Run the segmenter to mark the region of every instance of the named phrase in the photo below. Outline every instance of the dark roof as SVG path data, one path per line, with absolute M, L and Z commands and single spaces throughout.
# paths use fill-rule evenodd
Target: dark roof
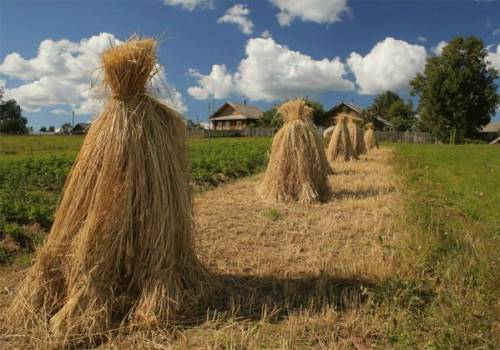
M 363 112 L 363 108 L 362 107 L 350 102 L 346 102 L 342 101 L 341 102 L 332 107 L 332 108 L 325 113 L 329 114 L 332 111 L 338 108 L 343 105 L 344 105 L 360 114 Z
M 341 101 L 341 102 L 337 104 L 328 111 L 325 113 L 329 114 L 334 110 L 344 105 L 349 108 L 360 114 L 364 112 L 364 108 L 355 104 L 351 102 L 347 102 Z M 377 115 L 376 120 L 381 124 L 388 127 L 393 127 L 393 124 L 388 121 L 385 119 Z
M 211 120 L 221 109 L 227 105 L 231 106 L 233 108 L 240 113 L 240 114 L 248 119 L 258 119 L 262 116 L 263 112 L 259 107 L 245 104 L 240 104 L 229 102 L 225 102 L 221 107 L 210 116 Z
M 73 127 L 71 131 L 72 133 L 76 132 L 80 132 L 81 131 L 86 132 L 90 126 L 92 124 L 90 123 L 78 123 Z

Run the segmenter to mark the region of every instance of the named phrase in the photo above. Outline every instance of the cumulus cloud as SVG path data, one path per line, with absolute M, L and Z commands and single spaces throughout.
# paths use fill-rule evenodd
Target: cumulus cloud
M 500 43 L 496 48 L 496 53 L 494 50 L 495 48 L 491 46 L 488 47 L 488 51 L 489 51 L 487 58 L 487 59 L 491 64 L 492 67 L 500 71 Z
M 272 35 L 269 30 L 265 30 L 261 33 L 261 37 L 264 38 L 268 38 L 272 37 Z
M 79 114 L 97 114 L 103 106 L 103 100 L 106 96 L 100 81 L 100 55 L 105 48 L 122 43 L 113 34 L 103 33 L 98 35 L 83 39 L 79 42 L 72 42 L 65 39 L 56 41 L 49 39 L 42 41 L 39 46 L 37 56 L 28 60 L 17 53 L 8 54 L 0 65 L 0 74 L 23 81 L 20 86 L 5 89 L 5 98 L 15 98 L 25 111 L 39 111 L 41 107 L 49 107 L 63 105 L 68 105 Z M 173 92 L 171 100 L 179 110 L 184 111 L 186 107 L 175 90 L 171 88 Z M 164 78 L 164 70 L 160 73 Z
M 402 91 L 406 91 L 409 86 L 409 82 L 417 73 L 422 72 L 425 66 L 427 55 L 425 48 L 419 45 L 412 45 L 404 41 L 388 37 L 382 41 L 377 43 L 367 55 L 363 56 L 354 52 L 348 57 L 347 64 L 354 75 L 358 86 L 360 94 L 375 94 L 385 90 Z
M 436 56 L 440 56 L 442 53 L 444 48 L 448 43 L 445 41 L 440 41 L 436 46 L 431 48 L 431 50 Z
M 280 11 L 277 15 L 278 21 L 281 26 L 289 26 L 297 17 L 303 21 L 308 21 L 323 24 L 327 24 L 341 21 L 343 15 L 350 13 L 350 11 L 347 5 L 347 0 L 303 0 L 299 1 L 295 0 L 269 0 L 271 4 L 272 4 L 280 9 Z
M 218 19 L 218 23 L 229 23 L 236 24 L 241 31 L 245 34 L 250 35 L 253 31 L 254 23 L 247 17 L 250 13 L 249 8 L 245 5 L 241 4 L 237 4 L 227 10 L 223 16 Z
M 192 11 L 199 7 L 200 8 L 204 8 L 213 9 L 214 7 L 213 0 L 164 0 L 164 4 L 171 6 L 179 6 L 184 9 L 190 11 Z
M 236 72 L 232 73 L 228 71 L 224 65 L 213 65 L 210 74 L 204 75 L 192 68 L 189 73 L 198 79 L 198 85 L 188 89 L 188 93 L 196 99 L 206 99 L 212 96 L 219 99 L 225 98 L 232 93 L 254 100 L 273 101 L 285 98 L 325 92 L 333 90 L 340 91 L 346 91 L 354 89 L 354 84 L 345 78 L 346 72 L 345 67 L 339 58 L 316 60 L 309 56 L 277 43 L 271 38 L 253 38 L 248 41 L 246 47 L 246 57 L 240 63 Z
M 50 111 L 51 114 L 60 115 L 69 115 L 73 112 L 67 110 L 61 109 L 54 109 Z
M 191 68 L 188 73 L 193 77 L 198 78 L 198 86 L 190 87 L 187 90 L 190 95 L 196 99 L 201 100 L 212 98 L 221 99 L 225 98 L 231 94 L 235 87 L 233 80 L 233 76 L 228 72 L 225 65 L 218 65 L 216 64 L 212 66 L 211 72 L 207 75 L 201 74 L 198 70 Z

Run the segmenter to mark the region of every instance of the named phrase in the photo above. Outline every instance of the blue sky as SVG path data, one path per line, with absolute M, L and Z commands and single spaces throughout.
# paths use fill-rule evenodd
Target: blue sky
M 71 119 L 68 113 L 75 108 L 78 121 L 86 121 L 99 110 L 99 96 L 88 97 L 90 82 L 98 67 L 98 53 L 111 41 L 124 40 L 134 33 L 162 38 L 159 53 L 160 62 L 165 68 L 162 78 L 170 88 L 162 91 L 163 97 L 183 111 L 187 118 L 207 120 L 208 101 L 214 99 L 217 108 L 226 100 L 251 103 L 266 108 L 284 98 L 305 95 L 315 98 L 329 108 L 341 100 L 352 100 L 363 107 L 369 105 L 377 92 L 390 88 L 407 97 L 407 82 L 417 72 L 422 70 L 426 57 L 440 53 L 436 48 L 457 35 L 475 35 L 481 38 L 489 48 L 491 61 L 500 70 L 500 1 L 443 1 L 257 0 L 251 1 L 197 0 L 57 0 L 0 0 L 0 82 L 6 87 L 6 96 L 16 98 L 22 105 L 31 126 L 53 125 L 58 126 Z

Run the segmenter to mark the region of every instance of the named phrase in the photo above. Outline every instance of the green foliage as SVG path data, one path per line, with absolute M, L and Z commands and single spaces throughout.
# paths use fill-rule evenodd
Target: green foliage
M 405 241 L 405 250 L 400 253 L 403 258 L 412 257 L 407 262 L 413 276 L 418 276 L 417 289 L 409 290 L 411 297 L 423 289 L 430 298 L 425 299 L 424 307 L 417 312 L 408 309 L 412 304 L 396 306 L 406 316 L 399 326 L 406 336 L 413 334 L 413 341 L 419 342 L 423 330 L 429 330 L 419 344 L 413 344 L 410 348 L 460 349 L 481 348 L 495 348 L 495 326 L 497 301 L 500 296 L 500 265 L 497 260 L 500 249 L 500 178 L 500 149 L 486 145 L 442 146 L 430 145 L 399 145 L 398 149 L 397 168 L 405 180 L 409 193 L 407 215 L 404 219 L 404 225 L 409 231 L 409 236 Z M 396 335 L 395 342 L 401 345 L 403 341 Z
M 458 138 L 462 136 L 469 138 L 476 136 L 480 128 L 488 123 L 500 102 L 500 98 L 497 94 L 497 86 L 498 72 L 487 64 L 487 50 L 481 40 L 473 36 L 467 38 L 457 37 L 449 42 L 440 56 L 432 57 L 427 60 L 424 74 L 419 74 L 411 81 L 412 93 L 420 98 L 419 110 L 420 118 L 420 128 L 430 132 L 441 140 L 447 141 L 451 135 L 451 142 L 456 143 Z
M 24 225 L 22 224 L 38 223 L 47 231 L 52 224 L 54 212 L 68 173 L 71 168 L 78 150 L 84 138 L 72 136 L 11 136 L 0 139 L 0 230 L 7 224 Z M 267 152 L 272 141 L 268 138 L 216 138 L 214 139 L 194 139 L 189 141 L 188 148 L 192 178 L 195 182 L 217 184 L 221 177 L 232 178 L 248 175 L 260 171 L 267 162 Z
M 70 133 L 72 129 L 72 125 L 69 123 L 65 123 L 61 125 L 61 133 L 65 134 L 69 134 Z
M 265 210 L 264 210 L 262 214 L 264 217 L 272 221 L 276 221 L 282 218 L 284 216 L 275 208 L 270 208 Z
M 0 88 L 0 133 L 13 134 L 26 134 L 28 131 L 26 124 L 27 124 L 27 119 L 22 116 L 22 109 L 13 98 L 7 101 L 3 101 L 3 90 L 4 89 Z
M 273 127 L 280 128 L 283 123 L 281 116 L 276 112 L 281 104 L 278 104 L 273 106 L 269 109 L 264 112 L 262 117 L 258 120 L 258 126 L 265 127 Z M 316 125 L 323 125 L 323 122 L 326 115 L 324 108 L 322 104 L 314 100 L 306 99 L 306 105 L 314 109 L 313 116 L 313 120 Z
M 415 115 L 411 101 L 406 102 L 397 94 L 388 90 L 375 97 L 371 106 L 366 109 L 364 113 L 365 118 L 373 123 L 377 126 L 377 122 L 376 117 L 381 117 L 390 122 L 394 126 L 394 130 L 399 131 L 406 131 L 412 129 L 415 121 Z

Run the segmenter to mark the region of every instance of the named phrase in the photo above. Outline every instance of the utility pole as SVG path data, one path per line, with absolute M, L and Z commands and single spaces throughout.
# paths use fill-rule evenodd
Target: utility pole
M 72 110 L 72 127 L 74 127 L 75 115 L 75 110 Z

